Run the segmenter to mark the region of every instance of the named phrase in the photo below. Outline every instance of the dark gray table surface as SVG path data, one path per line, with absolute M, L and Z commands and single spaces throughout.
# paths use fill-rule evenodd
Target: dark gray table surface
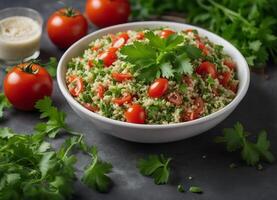
M 244 165 L 235 169 L 230 169 L 229 164 L 233 162 L 239 163 L 240 158 L 238 154 L 231 154 L 226 152 L 223 146 L 214 143 L 212 138 L 221 133 L 222 128 L 231 126 L 238 121 L 242 122 L 247 129 L 256 134 L 262 129 L 266 129 L 272 144 L 272 150 L 277 156 L 277 67 L 272 67 L 267 70 L 270 79 L 266 79 L 262 76 L 251 73 L 251 82 L 249 90 L 245 98 L 230 116 L 216 127 L 205 133 L 196 137 L 177 142 L 165 144 L 140 144 L 124 141 L 102 133 L 97 132 L 91 124 L 80 119 L 70 108 L 61 94 L 56 83 L 53 96 L 53 100 L 56 106 L 67 113 L 67 118 L 68 122 L 73 129 L 83 132 L 88 143 L 98 145 L 102 158 L 113 163 L 114 168 L 111 176 L 114 183 L 111 191 L 107 194 L 101 194 L 89 189 L 78 181 L 75 186 L 75 192 L 74 199 L 82 199 L 121 200 L 125 199 L 132 200 L 146 200 L 150 199 L 169 200 L 189 199 L 210 200 L 247 200 L 272 200 L 277 199 L 277 167 L 276 163 L 271 165 L 265 164 L 263 171 L 259 171 L 252 167 L 248 167 Z M 172 165 L 172 176 L 169 184 L 160 186 L 155 185 L 152 179 L 141 176 L 136 168 L 136 163 L 138 159 L 147 155 L 156 153 L 163 153 L 173 158 Z M 5 120 L 0 123 L 0 126 L 8 126 L 18 131 L 32 131 L 32 126 L 39 121 L 37 113 L 31 112 L 23 112 L 12 110 L 5 113 Z M 56 9 L 60 8 L 61 4 L 53 0 L 0 0 L 0 9 L 13 6 L 21 6 L 35 8 L 43 15 L 45 20 Z M 41 51 L 41 58 L 46 59 L 50 56 L 60 57 L 64 53 L 53 46 L 44 32 L 42 40 Z M 187 188 L 191 185 L 195 185 L 199 186 L 204 190 L 204 194 L 180 193 L 175 189 L 180 182 Z M 81 0 L 75 1 L 71 0 L 66 2 L 83 11 L 85 1 Z M 87 157 L 80 155 L 79 157 L 78 169 L 81 169 L 88 161 Z M 2 89 L 3 71 L 1 71 L 0 80 L 0 87 Z M 62 139 L 59 139 L 54 142 L 54 146 L 61 144 Z M 193 180 L 188 180 L 189 175 L 193 177 Z M 90 32 L 94 29 L 91 25 Z M 205 155 L 206 159 L 201 158 Z

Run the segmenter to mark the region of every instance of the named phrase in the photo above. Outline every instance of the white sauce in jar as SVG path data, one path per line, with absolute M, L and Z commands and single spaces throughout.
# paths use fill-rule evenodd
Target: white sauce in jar
M 0 59 L 3 60 L 14 61 L 18 61 L 30 56 L 32 56 L 35 52 L 39 50 L 40 45 L 41 29 L 39 23 L 31 18 L 22 16 L 14 16 L 5 18 L 0 21 Z

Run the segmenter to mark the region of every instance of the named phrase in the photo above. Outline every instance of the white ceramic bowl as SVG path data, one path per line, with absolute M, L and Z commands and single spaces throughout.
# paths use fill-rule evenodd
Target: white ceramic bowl
M 250 75 L 248 66 L 246 61 L 239 51 L 231 44 L 222 38 L 204 29 L 190 25 L 170 22 L 151 21 L 147 22 L 142 22 L 128 23 L 114 26 L 99 30 L 90 34 L 73 44 L 63 55 L 59 62 L 57 72 L 57 77 L 59 88 L 73 110 L 81 117 L 86 120 L 79 123 L 91 123 L 100 131 L 126 140 L 145 143 L 158 143 L 175 141 L 180 140 L 194 136 L 204 132 L 215 126 L 229 116 L 244 97 L 249 87 Z M 212 42 L 224 46 L 224 50 L 237 64 L 237 68 L 238 78 L 240 82 L 237 95 L 232 102 L 222 109 L 209 115 L 193 121 L 166 125 L 144 125 L 128 123 L 107 118 L 94 113 L 86 109 L 71 96 L 67 88 L 65 80 L 66 67 L 71 58 L 81 55 L 84 50 L 88 48 L 88 44 L 93 40 L 109 33 L 116 33 L 121 31 L 142 29 L 145 28 L 158 28 L 160 27 L 168 27 L 174 30 L 179 31 L 190 28 L 197 29 L 201 36 L 207 36 Z

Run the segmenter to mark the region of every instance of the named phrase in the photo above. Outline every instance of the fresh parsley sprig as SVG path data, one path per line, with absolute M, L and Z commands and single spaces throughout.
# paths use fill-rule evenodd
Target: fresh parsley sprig
M 261 131 L 258 136 L 257 140 L 255 143 L 248 140 L 248 137 L 249 133 L 245 131 L 241 123 L 237 122 L 234 126 L 234 128 L 228 128 L 223 130 L 223 136 L 219 136 L 215 138 L 215 142 L 220 143 L 225 143 L 227 151 L 232 152 L 236 151 L 240 151 L 242 159 L 249 165 L 254 166 L 256 166 L 259 162 L 264 161 L 271 163 L 275 161 L 275 157 L 274 156 L 270 151 L 270 143 L 268 139 L 267 138 L 267 134 L 265 131 Z
M 191 45 L 187 45 L 186 47 L 179 47 L 184 41 L 184 37 L 178 34 L 174 34 L 165 39 L 157 35 L 153 31 L 149 31 L 144 35 L 149 41 L 148 43 L 142 42 L 137 41 L 130 45 L 125 46 L 121 49 L 121 53 L 125 56 L 125 59 L 134 65 L 134 71 L 138 72 L 137 78 L 144 81 L 149 82 L 160 76 L 168 78 L 172 77 L 176 74 L 192 74 L 193 70 L 193 67 L 190 61 L 193 58 L 199 58 L 201 55 L 201 51 L 197 48 Z
M 164 184 L 168 183 L 169 178 L 170 174 L 170 168 L 169 163 L 170 165 L 171 158 L 167 158 L 163 155 L 162 154 L 160 155 L 151 155 L 147 157 L 149 158 L 144 159 L 140 159 L 138 163 L 138 168 L 141 174 L 145 176 L 149 176 L 153 178 L 156 185 L 157 184 Z
M 50 98 L 48 97 L 43 98 L 45 99 L 40 100 L 36 103 L 35 108 L 39 110 L 41 113 L 40 117 L 41 119 L 45 119 L 48 118 L 48 121 L 46 122 L 42 122 L 38 124 L 35 126 L 35 130 L 38 132 L 42 132 L 46 134 L 51 138 L 55 138 L 58 133 L 63 129 L 68 129 L 68 127 L 66 123 L 65 124 L 66 113 L 59 111 L 58 110 L 56 107 L 52 106 L 52 102 Z
M 52 100 L 48 97 L 37 102 L 36 106 L 41 113 L 41 118 L 47 118 L 48 122 L 37 125 L 33 134 L 19 134 L 6 127 L 0 129 L 0 199 L 12 199 L 16 200 L 27 199 L 43 199 L 48 200 L 53 199 L 62 200 L 71 198 L 73 191 L 73 184 L 76 178 L 74 164 L 78 161 L 74 153 L 78 150 L 83 152 L 91 157 L 91 163 L 87 165 L 82 179 L 85 184 L 101 192 L 108 191 L 111 181 L 108 175 L 112 169 L 112 165 L 101 160 L 95 147 L 89 147 L 84 140 L 84 135 L 70 130 L 65 119 L 65 113 L 60 111 L 52 105 Z M 55 138 L 62 129 L 69 132 L 72 136 L 66 139 L 60 148 L 55 150 L 46 139 L 47 136 Z
M 91 164 L 87 166 L 83 176 L 82 179 L 83 182 L 90 187 L 95 189 L 98 191 L 103 192 L 107 192 L 109 189 L 111 184 L 111 180 L 107 174 L 109 174 L 112 170 L 112 166 L 110 163 L 100 160 L 97 149 L 96 147 L 92 147 L 89 153 L 92 157 L 92 159 Z

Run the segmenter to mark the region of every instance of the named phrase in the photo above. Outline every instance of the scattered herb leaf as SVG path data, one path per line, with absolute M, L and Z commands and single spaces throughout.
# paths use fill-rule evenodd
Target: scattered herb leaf
M 250 134 L 246 132 L 243 127 L 241 123 L 236 123 L 233 128 L 228 128 L 223 130 L 223 136 L 218 136 L 220 137 L 215 138 L 215 142 L 220 143 L 226 143 L 226 147 L 227 151 L 232 152 L 239 150 L 241 151 L 241 156 L 244 161 L 249 165 L 253 166 L 258 164 L 261 160 L 266 161 L 270 163 L 274 162 L 275 158 L 273 154 L 270 151 L 270 143 L 268 139 L 267 140 L 267 135 L 265 131 L 261 131 L 258 136 L 257 142 L 255 143 L 252 142 L 248 140 L 248 135 Z
M 138 163 L 138 167 L 142 175 L 149 176 L 153 178 L 154 178 L 154 182 L 157 184 L 164 184 L 168 183 L 170 173 L 170 169 L 169 164 L 171 160 L 171 158 L 167 158 L 163 156 L 165 155 L 160 154 L 162 155 L 151 155 L 147 157 L 149 158 L 144 159 L 140 159 Z

